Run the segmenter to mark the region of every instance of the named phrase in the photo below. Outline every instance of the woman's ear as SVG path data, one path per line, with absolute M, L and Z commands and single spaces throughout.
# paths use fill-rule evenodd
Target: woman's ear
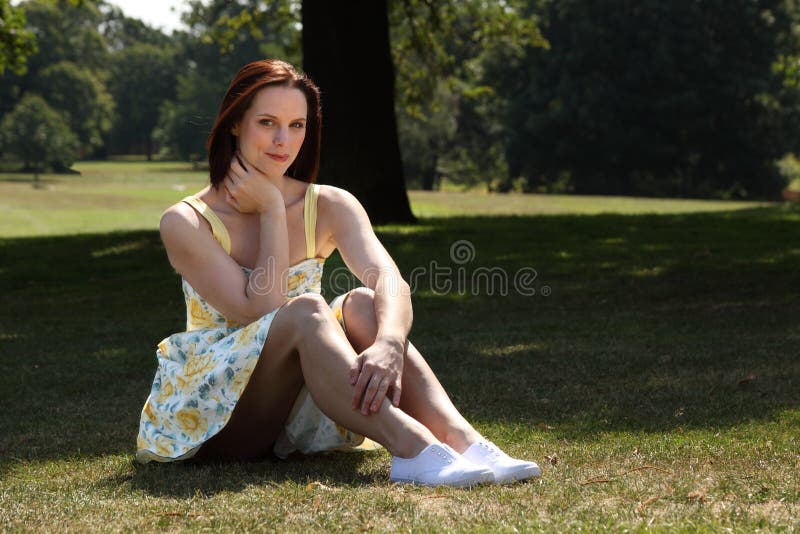
M 231 134 L 234 136 L 238 136 L 239 134 L 239 123 L 235 123 L 237 124 L 234 124 L 231 130 Z

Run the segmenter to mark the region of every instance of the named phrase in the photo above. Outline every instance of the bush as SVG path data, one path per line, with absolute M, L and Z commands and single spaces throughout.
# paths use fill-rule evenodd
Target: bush
M 23 162 L 26 168 L 32 170 L 36 176 L 48 167 L 58 170 L 68 169 L 74 163 L 78 149 L 78 139 L 66 124 L 65 118 L 46 103 L 44 99 L 37 95 L 27 95 L 18 102 L 15 108 L 4 117 L 0 129 L 4 154 L 12 156 Z
M 786 183 L 786 187 L 791 190 L 796 190 L 800 191 L 800 160 L 792 153 L 788 153 L 775 163 L 779 173 Z

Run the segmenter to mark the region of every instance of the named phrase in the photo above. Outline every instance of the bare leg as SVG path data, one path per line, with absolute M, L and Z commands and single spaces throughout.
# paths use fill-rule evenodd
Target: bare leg
M 469 445 L 482 439 L 481 435 L 471 426 L 455 407 L 433 372 L 417 349 L 409 342 L 405 356 L 402 383 L 401 409 L 428 428 L 439 440 L 449 445 L 459 452 L 466 450 Z M 358 288 L 349 294 L 343 305 L 343 313 L 349 341 L 357 352 L 361 352 L 374 342 L 377 332 L 377 323 L 374 310 L 373 291 L 367 288 Z
M 276 313 L 260 359 L 242 396 L 225 428 L 202 447 L 197 456 L 199 460 L 217 458 L 257 458 L 267 454 L 280 433 L 297 394 L 304 382 L 318 406 L 335 421 L 384 445 L 393 455 L 408 458 L 416 455 L 429 444 L 437 442 L 433 434 L 422 424 L 386 400 L 376 414 L 364 416 L 351 408 L 352 388 L 349 381 L 349 371 L 357 356 L 321 295 L 305 294 L 292 300 Z

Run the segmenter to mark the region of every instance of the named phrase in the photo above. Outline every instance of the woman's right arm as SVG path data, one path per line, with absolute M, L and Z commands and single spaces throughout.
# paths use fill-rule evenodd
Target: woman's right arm
M 239 198 L 252 201 L 260 227 L 256 265 L 248 277 L 242 269 L 224 250 L 216 240 L 200 215 L 192 207 L 182 202 L 169 208 L 161 217 L 160 232 L 171 264 L 204 299 L 227 318 L 242 324 L 248 324 L 282 305 L 287 300 L 288 250 L 288 234 L 284 204 L 279 191 L 263 177 L 244 176 L 240 175 L 225 185 Z

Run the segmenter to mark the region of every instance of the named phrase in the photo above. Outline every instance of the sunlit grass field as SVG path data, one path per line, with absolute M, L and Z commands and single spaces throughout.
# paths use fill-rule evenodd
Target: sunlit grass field
M 442 531 L 630 531 L 800 531 L 800 231 L 800 209 L 790 205 L 650 199 L 410 192 L 418 224 L 379 227 L 379 235 L 406 276 L 435 264 L 452 269 L 445 279 L 415 278 L 413 342 L 422 350 L 457 404 L 479 430 L 513 454 L 540 462 L 543 477 L 525 484 L 464 490 L 395 486 L 388 483 L 389 455 L 380 451 L 220 465 L 136 465 L 133 458 L 138 419 L 155 371 L 155 344 L 183 327 L 185 319 L 179 280 L 167 262 L 156 229 L 163 208 L 205 185 L 205 175 L 178 163 L 79 163 L 80 176 L 43 176 L 44 187 L 34 190 L 27 176 L 0 173 L 0 526 L 5 530 L 72 531 Z M 473 276 L 480 267 L 499 269 L 509 284 L 481 285 Z M 325 297 L 331 299 L 340 290 L 329 276 L 343 264 L 336 253 L 326 264 Z M 467 240 L 472 252 L 458 263 L 451 258 L 452 245 Z
M 16 174 L 0 174 L 0 236 L 15 237 L 148 229 L 156 228 L 162 209 L 207 185 L 207 172 L 195 171 L 187 163 L 165 162 L 83 162 L 74 166 L 82 175 L 42 175 L 42 188 L 33 189 L 30 175 Z M 486 194 L 479 192 L 442 192 L 410 191 L 409 195 L 415 215 L 422 217 L 490 216 L 617 213 L 621 214 L 678 213 L 724 211 L 762 206 L 767 203 L 734 202 L 616 197 L 588 197 L 561 195 Z

